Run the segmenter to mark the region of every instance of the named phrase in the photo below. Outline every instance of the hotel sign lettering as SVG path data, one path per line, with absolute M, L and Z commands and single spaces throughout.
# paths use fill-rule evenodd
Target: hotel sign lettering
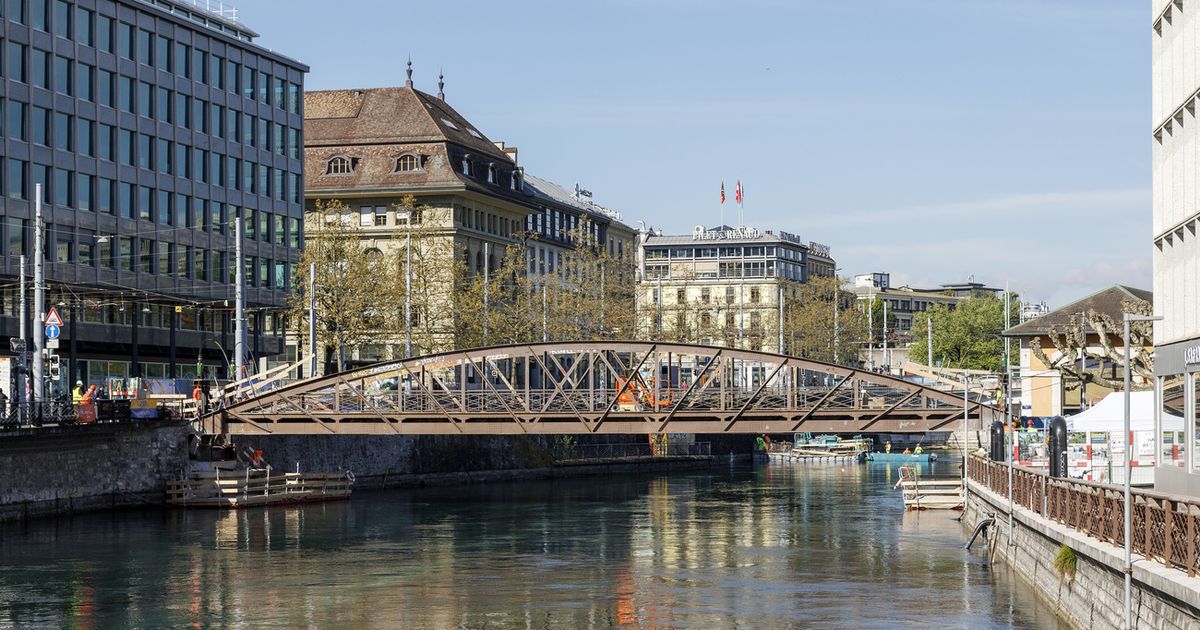
M 1190 366 L 1200 364 L 1200 345 L 1194 345 L 1183 349 L 1184 366 Z

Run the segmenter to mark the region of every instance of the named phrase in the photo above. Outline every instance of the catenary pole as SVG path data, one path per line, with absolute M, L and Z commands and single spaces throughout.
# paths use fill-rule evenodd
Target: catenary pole
M 411 235 L 412 223 L 411 221 L 413 208 L 406 209 L 406 251 L 405 274 L 405 358 L 411 358 L 413 354 L 412 333 L 411 290 L 412 277 L 411 266 L 411 252 L 412 244 Z
M 33 311 L 36 317 L 33 327 L 34 350 L 32 370 L 32 392 L 35 405 L 44 401 L 44 393 L 45 381 L 43 377 L 45 344 L 44 329 L 45 322 L 44 243 L 44 230 L 42 222 L 43 213 L 42 202 L 42 184 L 35 184 L 34 251 L 33 263 L 34 269 L 34 300 Z
M 235 327 L 234 362 L 235 366 L 234 381 L 240 380 L 246 376 L 245 356 L 245 311 L 244 292 L 245 272 L 243 258 L 243 219 L 240 215 L 235 220 Z
M 308 290 L 309 294 L 309 378 L 317 376 L 317 326 L 316 271 L 316 263 L 311 261 L 310 265 Z
M 15 399 L 18 403 L 28 402 L 26 391 L 28 376 L 24 368 L 27 368 L 27 349 L 23 346 L 28 338 L 28 320 L 26 255 L 21 255 L 19 269 L 20 279 L 19 283 L 20 301 L 20 316 L 19 331 L 22 348 L 20 355 L 18 376 L 17 383 L 18 389 Z M 17 410 L 22 410 L 25 408 L 19 405 Z

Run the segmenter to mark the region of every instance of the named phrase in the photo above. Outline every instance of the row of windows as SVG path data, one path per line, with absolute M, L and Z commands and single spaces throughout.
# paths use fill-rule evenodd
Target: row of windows
M 53 169 L 35 164 L 34 181 L 43 184 L 43 201 L 60 207 L 144 220 L 164 225 L 202 230 L 225 234 L 236 213 L 232 206 L 198 197 L 166 191 L 62 169 Z M 299 249 L 301 237 L 300 220 L 246 207 L 243 212 L 245 221 L 244 237 Z M 22 181 L 24 162 L 9 159 L 7 177 L 8 181 Z M 12 170 L 15 163 L 20 168 Z M 11 189 L 8 194 L 15 197 Z
M 123 111 L 212 135 L 216 137 L 299 159 L 301 146 L 301 130 L 269 120 L 142 81 L 82 63 L 77 63 L 60 56 L 53 56 L 53 71 L 50 55 L 34 48 L 31 76 L 27 76 L 23 62 L 26 46 L 9 41 L 6 47 L 9 77 L 21 81 L 30 79 L 33 85 Z M 408 165 L 417 157 L 409 155 L 398 159 L 397 169 L 403 164 Z
M 221 283 L 232 282 L 236 270 L 232 253 L 225 251 L 210 251 L 203 248 L 145 238 L 88 232 L 79 233 L 77 238 L 70 227 L 50 225 L 47 231 L 47 254 L 51 263 L 68 263 L 85 267 L 95 267 Z M 292 263 L 249 255 L 244 261 L 244 271 L 247 285 L 263 288 L 288 289 L 294 268 Z M 24 253 L 26 220 L 9 217 L 5 221 L 7 235 L 5 253 L 11 256 L 18 256 Z
M 358 167 L 361 158 L 338 155 L 328 159 L 323 174 L 328 175 L 349 175 L 354 173 Z M 395 158 L 392 172 L 400 173 L 424 171 L 427 156 L 420 156 L 412 154 L 404 154 Z
M 454 217 L 456 224 L 463 227 L 498 236 L 511 237 L 518 225 L 517 221 L 488 211 L 464 207 L 454 207 Z
M 294 114 L 299 113 L 301 102 L 299 85 L 254 68 L 252 63 L 242 64 L 134 26 L 60 0 L 55 0 L 52 21 L 47 0 L 30 0 L 29 13 L 25 11 L 24 0 L 8 0 L 7 18 L 43 31 L 52 31 L 56 36 L 132 60 L 219 89 L 223 89 Z M 10 78 L 25 81 L 10 73 Z
M 687 274 L 687 278 L 702 279 L 731 278 L 772 278 L 777 277 L 805 282 L 806 277 L 802 266 L 791 263 L 778 263 L 772 259 L 767 261 L 721 262 L 715 270 L 709 269 L 696 270 Z M 646 264 L 645 269 L 645 279 L 650 280 L 668 280 L 672 278 L 670 265 L 664 264 Z
M 299 174 L 212 153 L 211 160 L 206 159 L 207 152 L 138 134 L 137 161 L 132 160 L 133 133 L 121 135 L 121 161 L 149 169 L 154 168 L 156 152 L 158 171 L 193 178 L 199 181 L 297 203 L 302 193 Z M 59 206 L 111 214 L 131 212 L 125 190 L 134 188 L 134 184 L 52 167 L 46 165 L 8 158 L 2 172 L 5 195 L 14 199 L 29 200 L 35 184 L 42 184 L 42 200 Z M 93 180 L 100 184 L 93 188 Z
M 773 246 L 735 246 L 733 247 L 674 247 L 670 248 L 662 247 L 656 247 L 646 248 L 645 255 L 647 260 L 660 259 L 725 258 L 776 256 L 777 248 Z M 779 257 L 785 260 L 803 261 L 804 257 L 801 251 L 786 248 L 778 248 Z

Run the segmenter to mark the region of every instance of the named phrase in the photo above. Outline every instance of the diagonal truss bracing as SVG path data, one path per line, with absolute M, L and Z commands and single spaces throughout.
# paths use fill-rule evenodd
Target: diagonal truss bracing
M 795 431 L 878 432 L 916 432 L 957 429 L 964 413 L 962 397 L 890 376 L 793 357 L 729 348 L 660 342 L 616 341 L 584 341 L 515 345 L 465 350 L 382 363 L 338 374 L 298 382 L 228 406 L 206 425 L 236 434 L 578 434 L 721 433 L 778 433 Z M 991 407 L 973 401 L 966 411 L 974 431 L 1002 415 Z

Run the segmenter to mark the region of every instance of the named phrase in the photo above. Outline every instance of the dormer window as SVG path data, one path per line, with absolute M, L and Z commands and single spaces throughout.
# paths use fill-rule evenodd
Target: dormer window
M 461 162 L 461 168 L 462 174 L 469 176 L 473 176 L 473 165 L 470 159 L 470 155 L 464 155 Z
M 335 156 L 327 161 L 325 175 L 347 175 L 352 173 L 354 169 L 354 161 L 350 158 L 343 156 Z
M 413 172 L 422 170 L 421 161 L 418 156 L 411 154 L 405 154 L 400 156 L 396 159 L 395 172 Z
M 491 184 L 497 183 L 497 168 L 494 163 L 488 166 L 487 182 Z

